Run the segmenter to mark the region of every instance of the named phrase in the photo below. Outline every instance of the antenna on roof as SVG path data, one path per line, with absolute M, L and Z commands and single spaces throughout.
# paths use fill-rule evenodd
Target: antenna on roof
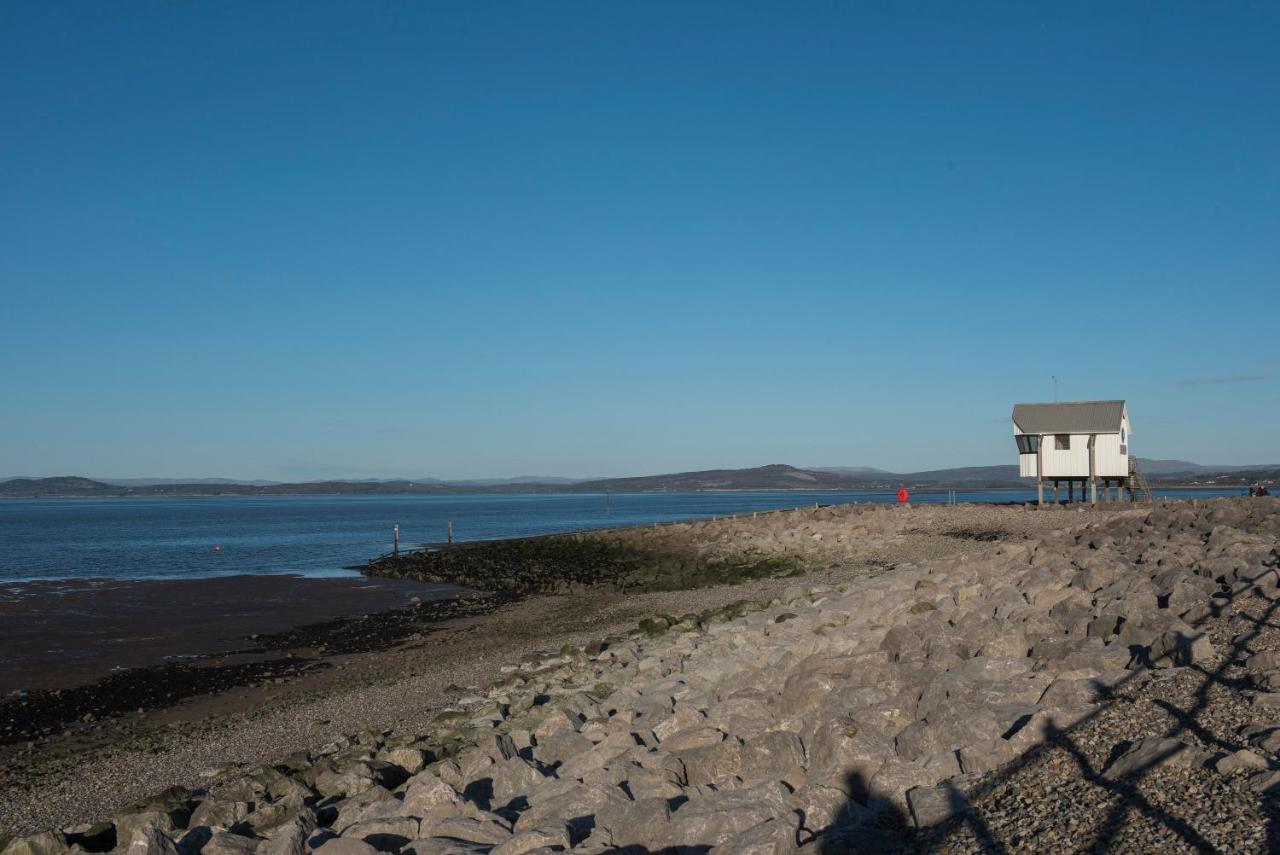
M 1055 375 L 1051 377 L 1054 387 L 1054 402 L 1057 403 L 1058 401 L 1058 379 Z

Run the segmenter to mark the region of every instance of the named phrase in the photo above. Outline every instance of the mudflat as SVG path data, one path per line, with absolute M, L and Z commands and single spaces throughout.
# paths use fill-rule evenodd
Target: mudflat
M 414 581 L 368 578 L 309 578 L 292 575 L 239 575 L 226 577 L 183 580 L 122 581 L 110 579 L 20 583 L 0 586 L 0 697 L 21 690 L 64 689 L 128 669 L 202 659 L 218 654 L 254 655 L 254 636 L 276 633 L 295 627 L 358 613 L 407 606 L 413 596 L 423 600 L 448 596 L 454 589 Z

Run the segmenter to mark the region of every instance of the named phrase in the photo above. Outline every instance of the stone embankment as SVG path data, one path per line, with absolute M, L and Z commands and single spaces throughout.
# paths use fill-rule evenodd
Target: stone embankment
M 200 852 L 206 855 L 370 855 L 374 853 L 529 855 L 554 852 L 825 853 L 919 848 L 965 851 L 1182 848 L 1264 851 L 1280 842 L 1273 796 L 1280 783 L 1280 576 L 1277 572 L 1280 504 L 1256 499 L 1151 506 L 1020 542 L 997 542 L 954 557 L 922 561 L 846 585 L 792 588 L 768 603 L 747 603 L 698 615 L 653 616 L 630 634 L 512 664 L 497 684 L 441 713 L 427 733 L 363 733 L 285 758 L 200 791 L 170 790 L 111 821 L 13 840 L 4 855 L 52 855 L 71 849 L 146 855 Z M 1095 794 L 1100 817 L 1084 816 L 1068 794 Z M 1169 787 L 1175 798 L 1142 789 L 1146 781 Z
M 918 528 L 937 521 L 937 515 L 954 509 L 926 506 L 907 514 L 894 506 L 867 504 L 818 506 L 686 522 L 601 530 L 576 534 L 464 543 L 376 559 L 361 568 L 368 575 L 458 585 L 481 590 L 507 601 L 580 587 L 605 585 L 629 592 L 686 590 L 803 573 L 826 568 L 885 563 L 894 545 L 929 533 Z M 992 530 L 979 526 L 931 532 L 938 539 L 996 539 L 1008 533 L 1002 526 Z M 1007 513 L 988 514 L 995 508 L 968 507 L 966 516 L 1007 522 Z M 937 554 L 955 552 L 949 544 Z M 919 542 L 908 555 L 913 558 Z

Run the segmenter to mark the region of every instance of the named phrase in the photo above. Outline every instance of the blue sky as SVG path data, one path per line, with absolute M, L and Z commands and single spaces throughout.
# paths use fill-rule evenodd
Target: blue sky
M 1267 3 L 644 3 L 17 3 L 0 9 L 0 474 L 297 478 L 626 474 L 781 462 L 914 469 L 1014 461 L 1008 416 L 1013 401 L 1051 399 L 1056 374 L 1063 399 L 1127 397 L 1135 424 L 1135 453 L 1213 463 L 1275 462 L 1280 402 L 1280 97 L 1280 7 Z

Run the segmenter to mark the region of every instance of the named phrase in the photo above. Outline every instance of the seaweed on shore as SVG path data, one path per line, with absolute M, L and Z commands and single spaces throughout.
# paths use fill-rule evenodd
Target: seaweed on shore
M 377 558 L 362 569 L 369 575 L 457 585 L 481 590 L 505 599 L 521 599 L 530 595 L 553 593 L 575 586 L 606 585 L 625 591 L 672 591 L 731 584 L 772 576 L 797 575 L 805 569 L 797 559 L 777 555 L 748 554 L 722 559 L 703 559 L 693 552 L 659 551 L 604 537 L 579 535 L 542 537 L 456 544 L 434 550 Z

